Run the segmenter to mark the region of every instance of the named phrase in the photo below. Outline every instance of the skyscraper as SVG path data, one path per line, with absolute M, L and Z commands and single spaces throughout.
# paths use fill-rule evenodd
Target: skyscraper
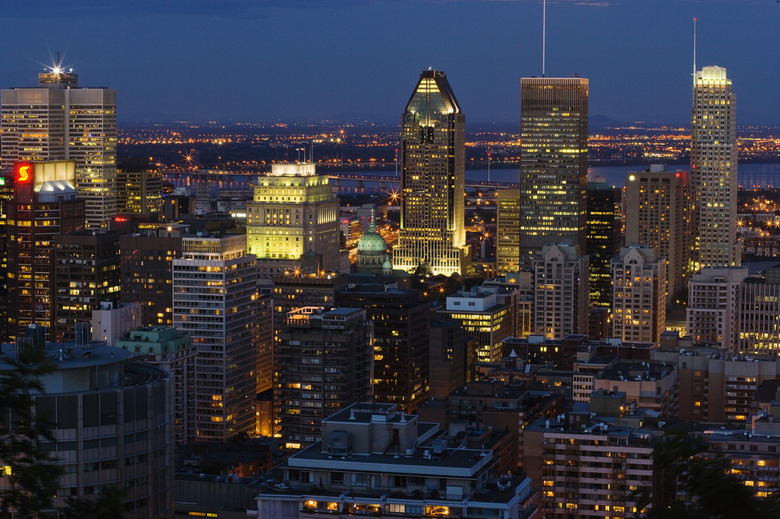
M 246 254 L 246 238 L 242 235 L 217 237 L 185 237 L 182 242 L 183 258 L 173 260 L 173 322 L 175 327 L 191 336 L 198 350 L 196 364 L 196 441 L 222 442 L 239 433 L 254 434 L 256 428 L 255 405 L 257 390 L 258 345 L 257 326 L 257 268 L 254 256 Z
M 27 327 L 33 323 L 46 328 L 53 326 L 55 300 L 53 263 L 55 236 L 84 230 L 84 202 L 77 197 L 73 184 L 75 175 L 73 161 L 53 161 L 49 162 L 18 162 L 15 169 L 14 197 L 8 207 L 8 244 L 9 334 L 14 337 L 23 336 Z
M 270 278 L 287 270 L 293 271 L 299 268 L 301 255 L 310 251 L 322 256 L 322 268 L 328 272 L 339 271 L 339 202 L 332 192 L 326 175 L 317 173 L 314 163 L 294 163 L 290 164 L 273 164 L 271 173 L 259 178 L 255 187 L 253 201 L 247 204 L 247 251 L 257 257 L 259 272 L 262 278 Z
M 520 174 L 521 253 L 524 263 L 529 266 L 533 259 L 533 254 L 540 252 L 545 245 L 566 241 L 578 246 L 582 254 L 586 249 L 587 162 L 588 112 L 588 78 L 522 78 L 521 83 L 521 169 Z
M 696 72 L 693 93 L 691 159 L 691 183 L 693 192 L 692 213 L 694 228 L 693 235 L 697 242 L 693 250 L 699 252 L 694 260 L 696 270 L 708 266 L 739 266 L 741 262 L 741 252 L 737 239 L 737 153 L 736 130 L 736 97 L 732 90 L 732 83 L 726 74 L 726 68 L 710 66 Z
M 84 200 L 88 228 L 105 227 L 109 219 L 116 214 L 116 90 L 104 88 L 79 88 L 78 75 L 61 69 L 59 65 L 38 76 L 38 88 L 3 89 L 0 95 L 1 112 L 2 116 L 0 145 L 3 173 L 8 177 L 15 161 L 74 160 L 76 165 L 75 185 L 79 198 Z
M 497 231 L 496 251 L 497 271 L 501 274 L 518 272 L 521 266 L 520 241 L 520 203 L 521 193 L 519 189 L 499 189 L 497 193 Z
M 622 189 L 613 187 L 605 182 L 588 182 L 587 187 L 588 202 L 587 207 L 587 251 L 589 258 L 589 274 L 590 296 L 593 307 L 611 308 L 612 298 L 612 278 L 610 268 L 610 260 L 618 254 L 620 250 L 622 215 L 621 207 Z
M 465 118 L 443 72 L 430 70 L 423 71 L 402 117 L 402 195 L 401 222 L 398 243 L 393 250 L 393 268 L 412 272 L 422 265 L 433 274 L 467 273 L 470 269 L 470 253 L 465 241 L 464 210 L 465 157 Z

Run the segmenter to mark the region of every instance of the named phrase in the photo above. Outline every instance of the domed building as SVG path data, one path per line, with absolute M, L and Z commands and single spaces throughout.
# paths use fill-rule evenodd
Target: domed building
M 382 274 L 392 274 L 392 264 L 387 253 L 388 247 L 383 237 L 376 230 L 375 222 L 372 220 L 367 233 L 359 240 L 357 248 L 356 265 L 356 271 L 359 273 Z

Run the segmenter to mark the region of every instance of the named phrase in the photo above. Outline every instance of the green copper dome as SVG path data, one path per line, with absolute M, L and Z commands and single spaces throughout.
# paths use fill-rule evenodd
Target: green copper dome
M 358 253 L 385 253 L 388 247 L 384 239 L 376 230 L 374 223 L 372 222 L 367 233 L 358 241 Z

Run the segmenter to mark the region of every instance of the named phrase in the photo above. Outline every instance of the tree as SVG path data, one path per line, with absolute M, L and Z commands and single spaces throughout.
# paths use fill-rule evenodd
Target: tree
M 0 492 L 0 513 L 7 518 L 13 510 L 14 517 L 35 519 L 42 516 L 42 512 L 53 509 L 53 500 L 59 485 L 61 470 L 44 443 L 53 441 L 51 417 L 35 415 L 35 395 L 43 392 L 41 377 L 53 371 L 53 364 L 45 356 L 43 345 L 32 340 L 20 341 L 18 359 L 5 359 L 11 368 L 0 373 L 0 393 L 3 397 L 0 406 L 0 464 L 6 473 Z
M 650 503 L 653 507 L 646 513 L 638 516 L 650 519 L 725 519 L 747 517 L 775 518 L 780 519 L 780 501 L 776 495 L 761 499 L 754 496 L 752 490 L 738 478 L 730 474 L 731 462 L 721 454 L 709 452 L 706 440 L 682 430 L 669 432 L 655 444 L 653 455 L 653 489 L 642 489 L 637 492 L 637 508 L 641 510 Z
M 63 510 L 63 516 L 67 519 L 77 519 L 81 518 L 100 519 L 122 519 L 124 512 L 124 506 L 123 501 L 127 492 L 116 487 L 112 486 L 103 488 L 99 498 L 95 500 L 69 497 L 66 501 L 66 506 Z

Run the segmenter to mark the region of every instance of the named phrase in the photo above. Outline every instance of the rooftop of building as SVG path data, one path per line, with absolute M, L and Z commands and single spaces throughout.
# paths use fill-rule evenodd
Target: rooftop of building
M 673 372 L 674 367 L 665 362 L 643 361 L 638 361 L 634 362 L 618 362 L 606 368 L 598 378 L 617 381 L 654 381 L 663 379 Z
M 53 363 L 55 370 L 89 367 L 112 364 L 130 358 L 130 353 L 120 348 L 108 346 L 104 341 L 94 342 L 87 348 L 78 346 L 73 342 L 47 342 L 44 351 L 45 358 Z M 2 343 L 0 347 L 0 371 L 13 368 L 8 359 L 16 359 L 19 350 L 14 343 Z

